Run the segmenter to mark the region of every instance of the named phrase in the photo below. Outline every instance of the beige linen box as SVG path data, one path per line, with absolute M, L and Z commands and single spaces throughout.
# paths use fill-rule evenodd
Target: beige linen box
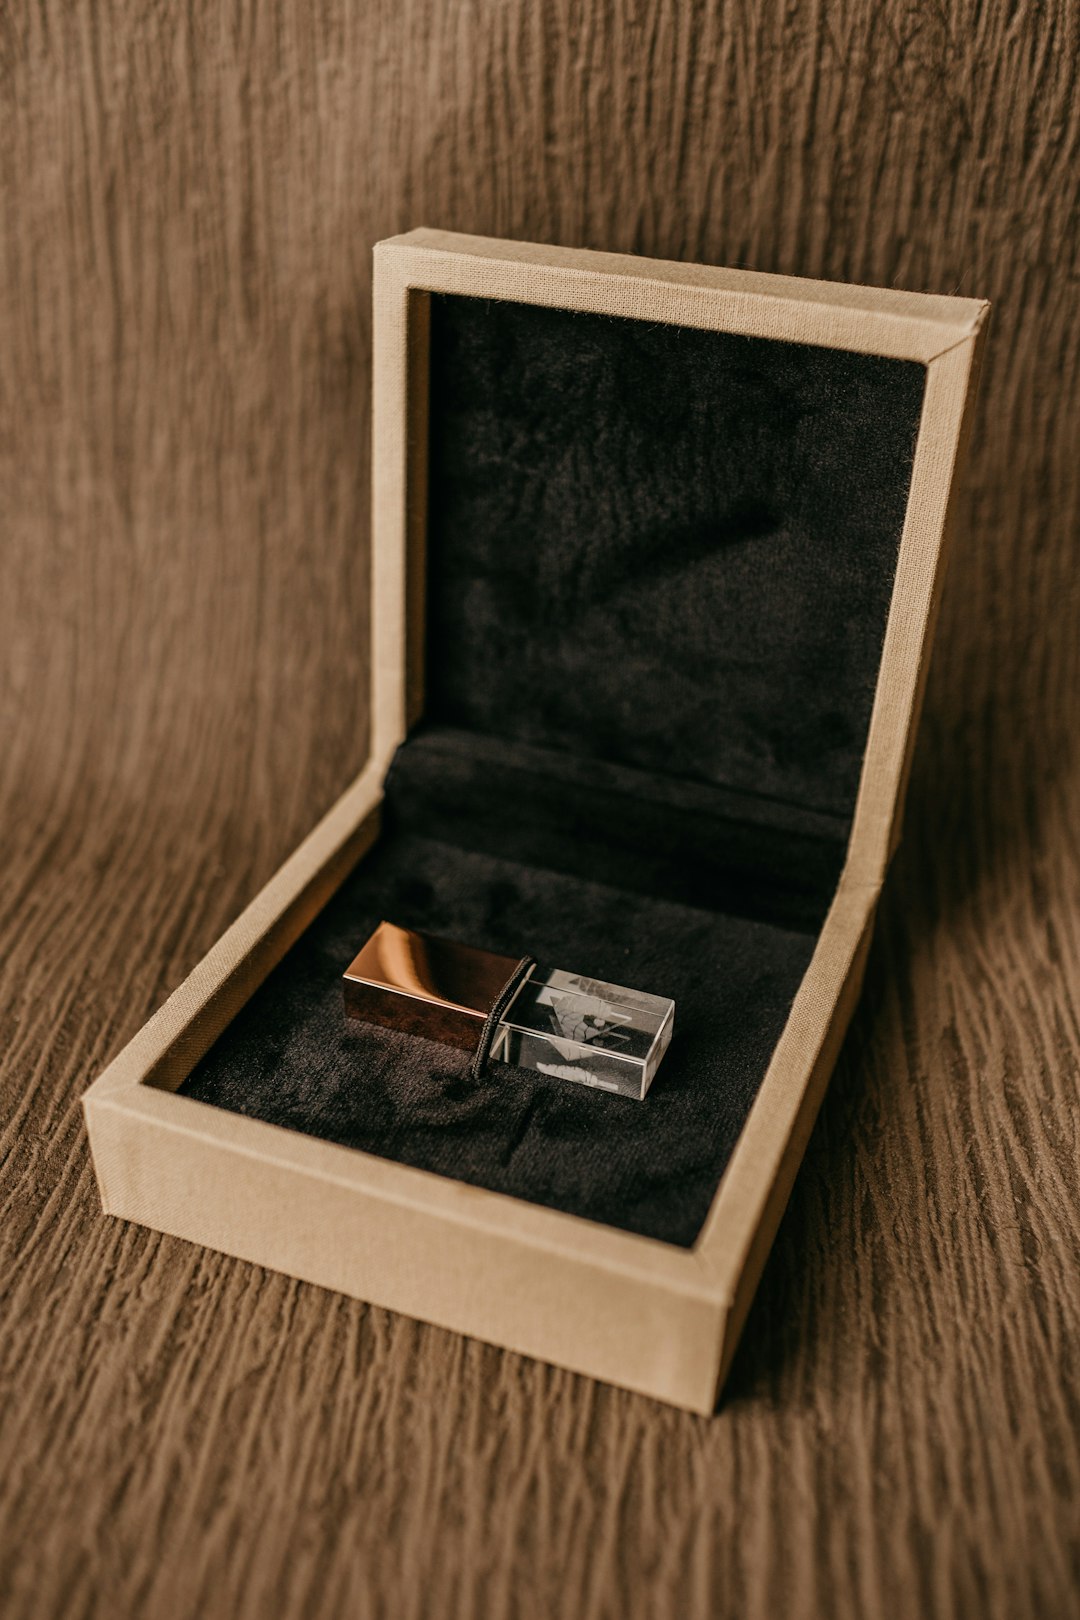
M 372 756 L 356 781 L 169 1000 L 89 1088 L 84 1109 L 104 1210 L 297 1277 L 705 1413 L 713 1409 L 857 996 L 881 886 L 896 842 L 940 585 L 944 544 L 987 308 L 984 303 L 419 230 L 376 246 L 371 660 Z M 501 1074 L 478 1100 L 428 1044 L 368 1046 L 334 1027 L 340 937 L 389 896 L 414 911 L 408 922 L 519 955 L 535 942 L 596 957 L 549 964 L 608 978 L 624 956 L 637 968 L 636 988 L 676 996 L 676 1037 L 648 1099 L 638 1104 Z

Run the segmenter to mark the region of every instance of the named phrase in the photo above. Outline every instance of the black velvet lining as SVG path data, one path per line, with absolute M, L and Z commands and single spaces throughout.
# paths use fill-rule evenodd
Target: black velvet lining
M 445 727 L 424 726 L 398 751 L 386 786 L 396 824 L 429 831 L 445 842 L 634 891 L 799 928 L 818 928 L 833 896 L 846 852 L 848 822 L 841 818 L 676 777 L 671 777 Z
M 896 563 L 926 373 L 907 362 L 512 305 L 433 299 L 427 719 L 400 749 L 388 781 L 385 831 L 378 844 L 181 1088 L 202 1101 L 681 1246 L 694 1242 L 806 970 L 844 859 Z M 468 1080 L 469 1055 L 344 1019 L 339 976 L 381 918 L 675 998 L 675 1038 L 644 1104 L 494 1064 L 483 1082 Z
M 428 720 L 722 786 L 849 817 L 856 793 L 890 599 L 925 381 L 925 368 L 912 362 L 593 315 L 452 297 L 432 299 Z
M 189 1096 L 424 1169 L 678 1244 L 690 1245 L 696 1236 L 813 950 L 815 936 L 622 890 L 460 848 L 399 830 L 386 835 L 222 1036 L 182 1089 Z M 539 960 L 674 998 L 675 1035 L 647 1098 L 638 1102 L 498 1064 L 478 1084 L 468 1079 L 469 1054 L 345 1019 L 339 975 L 382 917 L 513 955 L 523 939 Z

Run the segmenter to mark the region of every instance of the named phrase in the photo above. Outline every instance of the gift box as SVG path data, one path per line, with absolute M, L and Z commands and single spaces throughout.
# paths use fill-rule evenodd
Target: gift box
M 712 1411 L 857 995 L 879 894 L 896 840 L 939 589 L 945 532 L 987 306 L 975 300 L 872 289 L 418 230 L 375 247 L 371 758 L 358 779 L 164 1006 L 88 1090 L 84 1108 L 104 1210 L 277 1270 L 701 1412 Z M 527 952 L 555 966 L 675 1000 L 674 1037 L 642 1101 L 496 1062 L 477 1079 L 463 1050 L 344 1015 L 341 975 L 382 919 L 513 958 Z

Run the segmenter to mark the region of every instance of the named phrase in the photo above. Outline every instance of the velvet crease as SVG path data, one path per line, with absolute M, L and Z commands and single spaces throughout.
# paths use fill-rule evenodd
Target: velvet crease
M 181 1088 L 191 1097 L 410 1165 L 678 1245 L 694 1243 L 806 970 L 845 858 L 890 603 L 926 376 L 915 362 L 525 305 L 432 297 L 425 715 L 390 767 L 382 837 Z M 480 1083 L 469 1080 L 467 1054 L 344 1018 L 340 975 L 380 919 L 675 998 L 675 1038 L 644 1103 L 495 1064 Z

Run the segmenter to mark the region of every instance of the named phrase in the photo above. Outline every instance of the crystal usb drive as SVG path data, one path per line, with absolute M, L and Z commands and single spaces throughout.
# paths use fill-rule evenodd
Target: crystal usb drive
M 367 941 L 344 975 L 344 1005 L 349 1016 L 478 1053 L 480 1073 L 488 1058 L 639 1099 L 644 1097 L 672 1036 L 674 1001 L 558 970 L 543 969 L 527 958 L 519 960 L 405 929 L 383 921 Z

